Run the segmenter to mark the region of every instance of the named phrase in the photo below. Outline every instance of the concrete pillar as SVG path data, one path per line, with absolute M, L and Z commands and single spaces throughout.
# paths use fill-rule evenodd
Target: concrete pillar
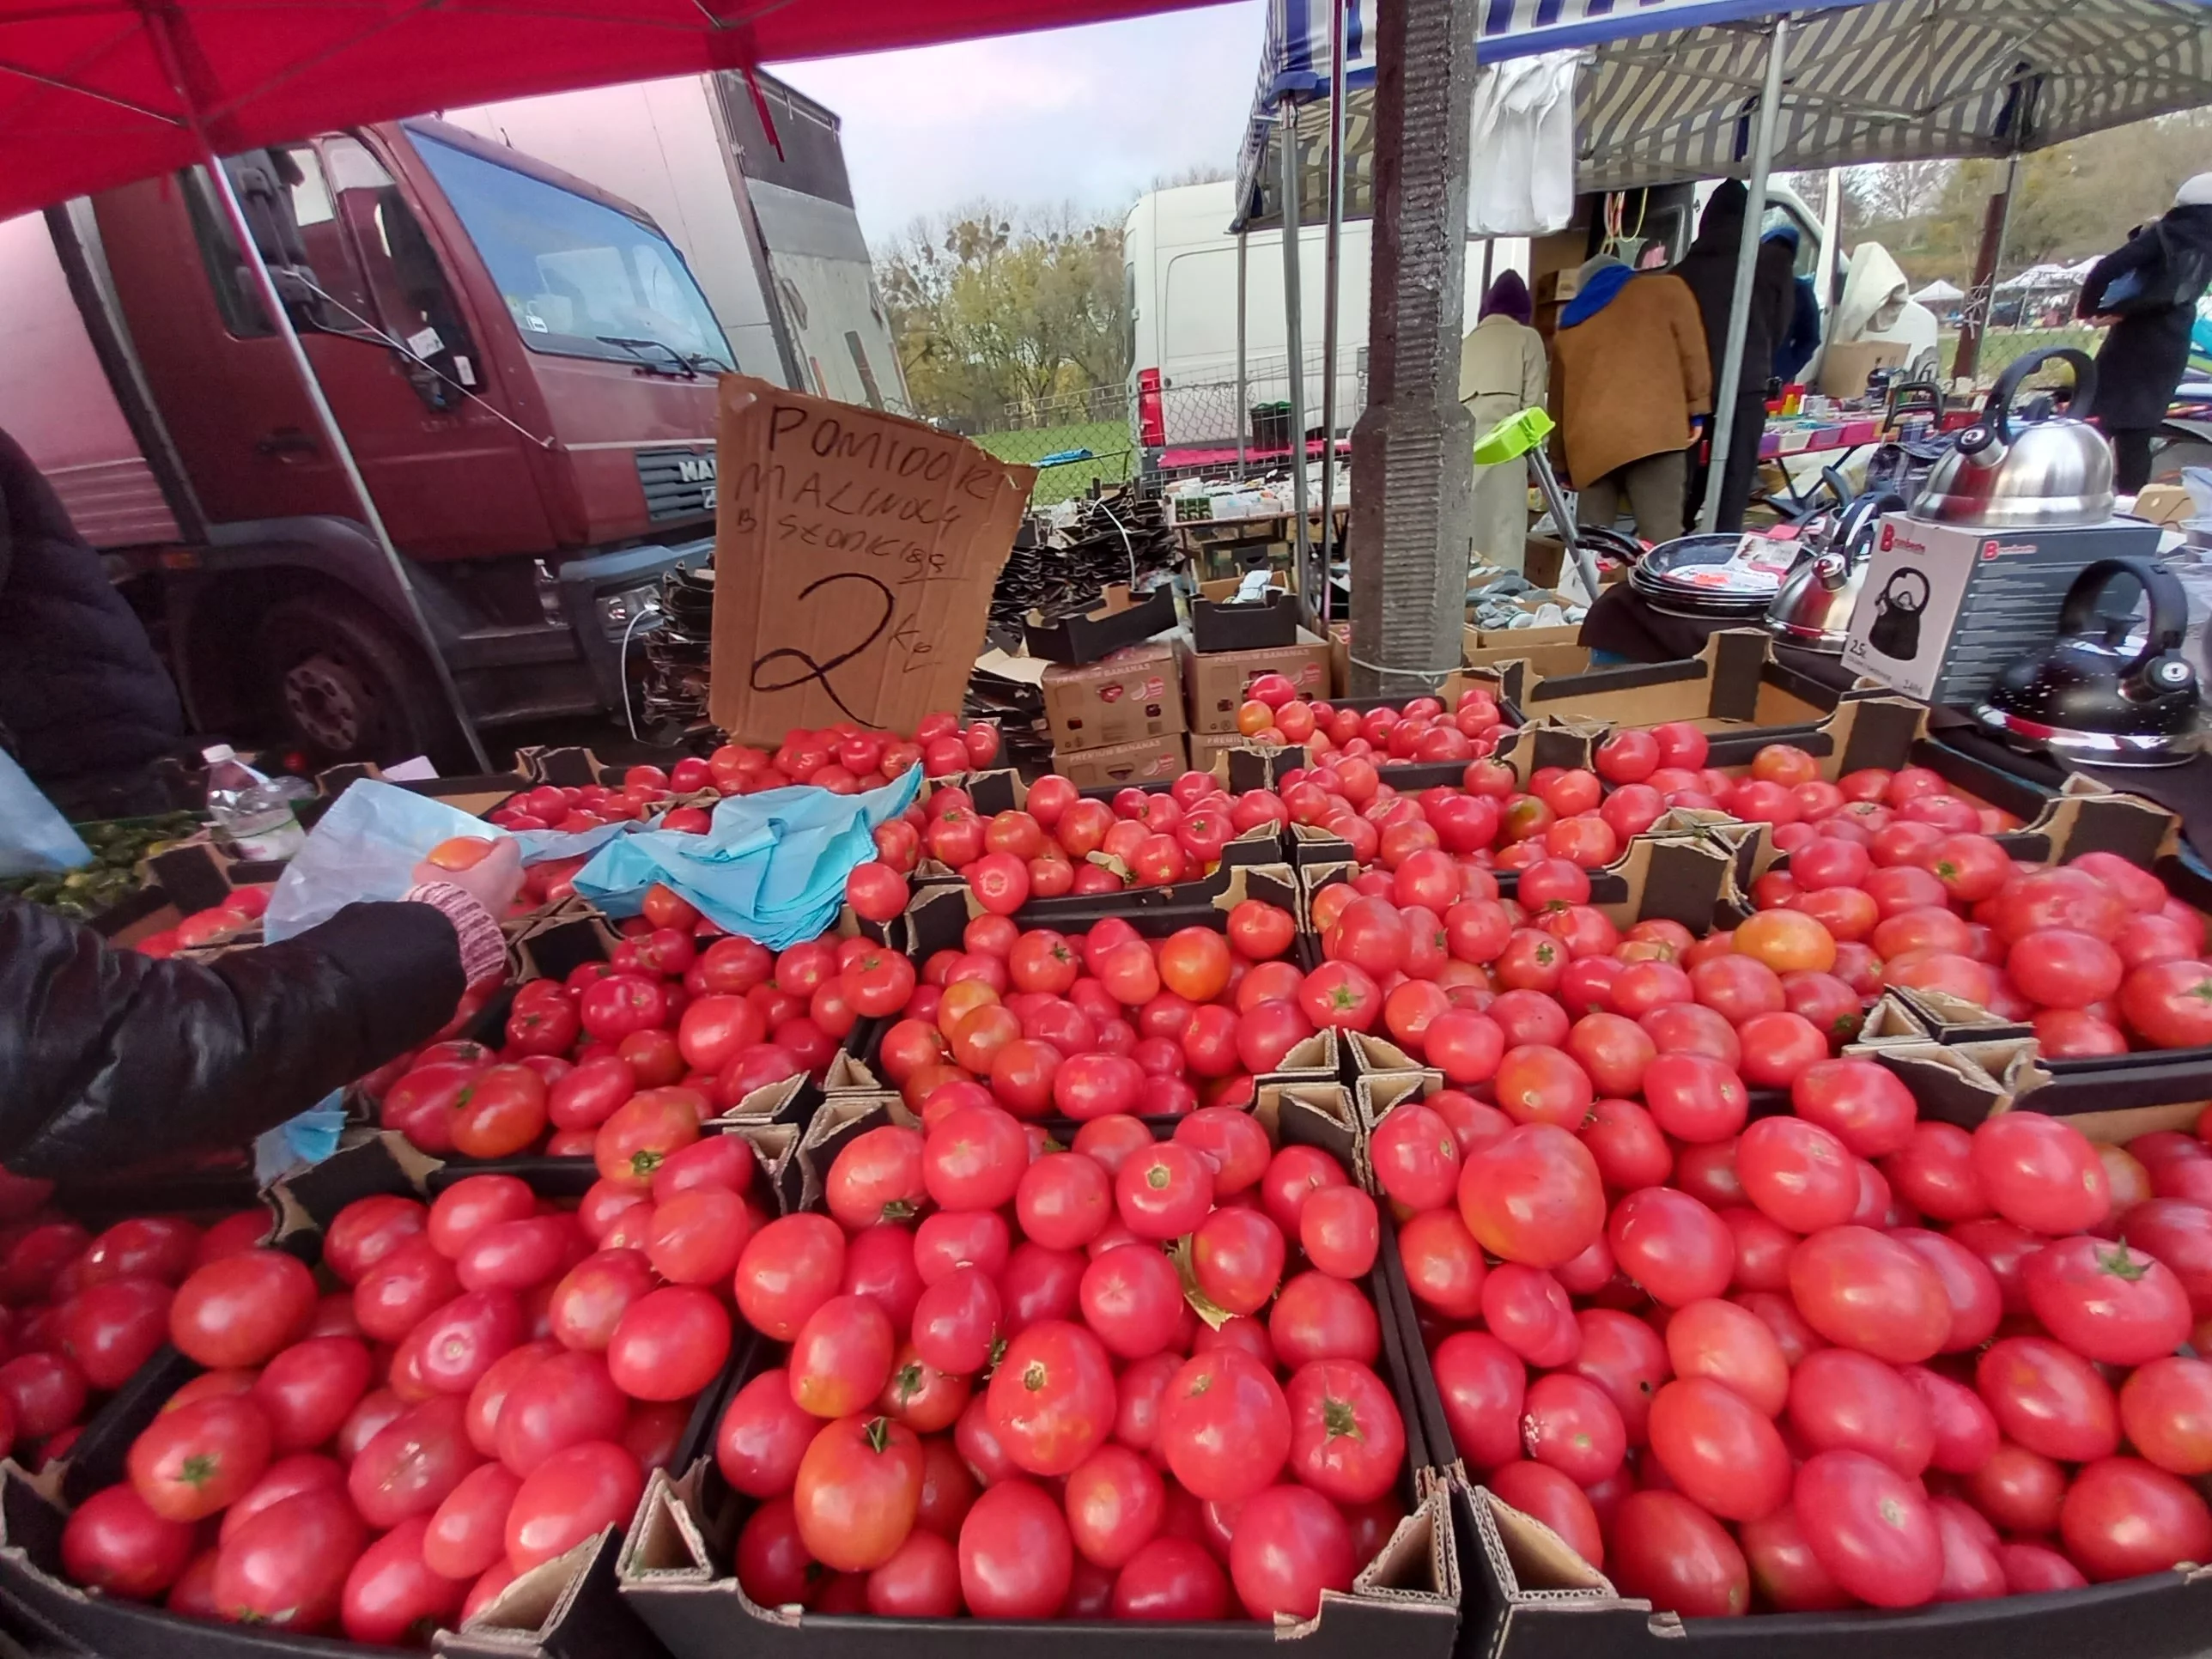
M 1352 588 L 1352 695 L 1411 697 L 1434 690 L 1459 662 L 1473 522 L 1472 418 L 1456 399 L 1462 329 L 1471 99 L 1475 75 L 1476 0 L 1379 0 L 1373 147 L 1374 198 L 1368 405 L 1352 430 L 1352 503 L 1347 538 Z

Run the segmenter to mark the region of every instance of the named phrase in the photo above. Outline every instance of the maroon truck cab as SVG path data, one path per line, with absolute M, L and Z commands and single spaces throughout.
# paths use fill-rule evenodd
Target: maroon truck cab
M 226 162 L 307 354 L 416 587 L 471 714 L 483 726 L 622 706 L 622 678 L 665 571 L 709 560 L 715 495 L 715 376 L 735 367 L 729 346 L 679 253 L 643 212 L 567 174 L 440 122 L 418 120 L 326 135 Z M 47 227 L 100 364 L 180 532 L 177 540 L 112 546 L 149 588 L 198 730 L 283 730 L 323 755 L 386 758 L 446 748 L 454 734 L 404 602 L 320 433 L 283 342 L 263 312 L 204 173 L 188 172 L 139 183 L 47 214 Z

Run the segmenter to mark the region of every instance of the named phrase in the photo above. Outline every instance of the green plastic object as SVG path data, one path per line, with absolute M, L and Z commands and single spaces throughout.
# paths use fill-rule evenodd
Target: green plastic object
M 1542 407 L 1529 407 L 1501 422 L 1475 443 L 1473 458 L 1477 465 L 1492 465 L 1522 457 L 1540 447 L 1555 428 L 1555 423 Z

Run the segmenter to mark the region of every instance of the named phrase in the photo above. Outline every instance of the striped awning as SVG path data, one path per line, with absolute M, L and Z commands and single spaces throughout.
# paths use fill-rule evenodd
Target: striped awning
M 1905 160 L 1996 155 L 2036 149 L 2155 114 L 2212 103 L 2212 7 L 2203 0 L 1844 0 L 1837 5 L 1789 8 L 1792 20 L 1773 166 L 1778 171 Z M 1486 62 L 1571 46 L 1589 49 L 1592 66 L 1578 82 L 1579 186 L 1592 191 L 1745 173 L 1768 37 L 1755 21 L 1782 9 L 1764 0 L 1491 0 L 1482 11 L 1478 56 Z M 1275 113 L 1286 100 L 1300 105 L 1301 215 L 1317 216 L 1324 200 L 1329 14 L 1323 0 L 1273 0 L 1257 94 L 1238 163 L 1238 200 L 1246 228 L 1279 222 L 1280 126 Z M 1346 214 L 1371 210 L 1372 0 L 1354 0 L 1347 22 Z

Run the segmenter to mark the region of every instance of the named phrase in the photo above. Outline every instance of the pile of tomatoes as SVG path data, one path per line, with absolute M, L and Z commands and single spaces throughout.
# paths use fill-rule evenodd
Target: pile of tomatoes
M 165 1340 L 173 1289 L 196 1268 L 258 1244 L 270 1231 L 266 1212 L 241 1212 L 203 1227 L 170 1217 L 121 1220 L 97 1235 L 47 1208 L 52 1183 L 0 1173 L 0 1453 L 30 1468 L 66 1455 L 99 1399 L 123 1386 Z
M 1162 886 L 1201 876 L 1217 864 L 1229 842 L 1257 826 L 1280 826 L 1288 817 L 1281 799 L 1270 790 L 1250 790 L 1232 801 L 1209 773 L 1185 772 L 1166 792 L 1121 789 L 1110 802 L 1082 795 L 1075 784 L 1054 774 L 1030 785 L 1023 807 L 982 817 L 962 787 L 945 786 L 874 831 L 878 859 L 856 868 L 854 883 L 878 883 L 879 869 L 903 880 L 927 858 L 963 876 L 988 909 L 1008 915 L 1031 899 L 1120 891 L 1129 886 Z M 861 915 L 872 916 L 866 895 L 849 884 L 847 896 Z
M 2180 1352 L 2212 1304 L 2212 1207 L 2154 1194 L 2207 1183 L 2165 1173 L 2185 1165 L 2212 1174 L 2212 1152 L 2190 1136 L 2154 1133 L 2128 1149 L 2094 1147 L 2063 1121 L 2017 1110 L 1966 1130 L 1915 1120 L 1913 1098 L 1889 1072 L 1863 1059 L 1821 1060 L 1798 1075 L 1788 1113 L 1747 1122 L 1744 1081 L 1719 1059 L 1668 1053 L 1586 1088 L 1580 1103 L 1525 1097 L 1510 1079 L 1528 1051 L 1509 1049 L 1484 1097 L 1449 1089 L 1390 1110 L 1371 1141 L 1376 1181 L 1406 1220 L 1398 1240 L 1457 1452 L 1499 1498 L 1542 1522 L 1627 1593 L 1690 1616 L 1922 1604 L 2068 1588 L 2158 1571 L 2212 1552 L 2212 1513 L 2191 1480 L 2212 1470 L 2212 1365 Z
M 710 811 L 694 799 L 708 793 L 724 798 L 801 783 L 848 795 L 881 787 L 918 764 L 931 779 L 989 767 L 1000 754 L 1000 735 L 994 723 L 976 720 L 963 729 L 952 714 L 926 715 L 911 739 L 866 729 L 848 720 L 819 731 L 793 728 L 774 752 L 746 745 L 723 744 L 706 757 L 686 756 L 666 768 L 645 763 L 627 768 L 620 787 L 541 785 L 519 793 L 487 815 L 489 821 L 513 830 L 580 831 L 616 821 L 640 821 L 660 813 L 659 829 L 697 833 L 709 828 Z M 678 798 L 691 804 L 670 806 Z
M 1773 831 L 1788 858 L 1755 883 L 1752 896 L 1761 913 L 1744 927 L 1779 932 L 1785 925 L 1769 916 L 1810 915 L 1832 941 L 1844 978 L 1947 993 L 2008 1019 L 2030 1020 L 2045 1058 L 2081 1058 L 2124 1053 L 2131 1045 L 2174 1048 L 2212 1044 L 2212 962 L 2207 962 L 2205 918 L 2168 892 L 2155 875 L 2113 854 L 2093 851 L 2053 868 L 2014 862 L 2001 844 L 1977 829 L 1973 807 L 1948 794 L 1929 772 L 1849 774 L 1836 785 L 1819 784 L 1822 807 Z M 1820 940 L 1808 934 L 1807 949 L 1820 953 Z
M 282 1249 L 244 1247 L 167 1279 L 125 1277 L 154 1306 L 141 1359 L 165 1336 L 206 1370 L 179 1388 L 130 1446 L 126 1480 L 94 1493 L 70 1515 L 61 1540 L 63 1568 L 76 1583 L 192 1615 L 383 1644 L 422 1643 L 430 1630 L 465 1620 L 518 1576 L 632 1518 L 647 1472 L 672 1462 L 699 1395 L 720 1374 L 732 1346 L 731 1273 L 757 1218 L 748 1204 L 756 1160 L 742 1139 L 721 1136 L 660 1164 L 649 1177 L 602 1181 L 576 1210 L 556 1210 L 510 1176 L 468 1176 L 426 1205 L 409 1196 L 369 1196 L 339 1211 L 324 1238 L 320 1275 Z M 196 1258 L 188 1225 L 150 1220 L 121 1225 L 163 1230 L 166 1268 Z
M 172 957 L 177 951 L 228 944 L 257 927 L 269 902 L 271 889 L 262 884 L 235 887 L 220 904 L 185 915 L 175 927 L 156 932 L 137 941 L 133 948 L 143 955 L 158 959 Z
M 633 1099 L 660 1110 L 681 1105 L 696 1125 L 736 1106 L 754 1091 L 807 1073 L 820 1075 L 864 1012 L 883 1000 L 866 993 L 877 981 L 913 977 L 905 962 L 868 940 L 823 938 L 774 954 L 749 939 L 723 935 L 679 896 L 656 884 L 609 960 L 582 963 L 565 978 L 528 980 L 515 992 L 498 1049 L 464 1038 L 441 1040 L 363 1081 L 365 1091 L 380 1103 L 380 1121 L 432 1155 L 495 1158 L 540 1149 L 554 1156 L 593 1156 L 605 1127 Z M 846 967 L 864 957 L 869 969 L 851 978 L 860 1000 L 848 999 Z
M 583 831 L 616 822 L 639 822 L 660 815 L 659 829 L 702 833 L 709 826 L 708 811 L 699 805 L 671 806 L 673 799 L 692 797 L 715 787 L 706 761 L 687 757 L 667 769 L 648 763 L 627 768 L 621 785 L 556 786 L 544 783 L 513 795 L 486 815 L 489 821 L 511 830 Z
M 1448 715 L 1439 698 L 1417 697 L 1403 704 L 1359 710 L 1337 708 L 1327 701 L 1299 699 L 1291 679 L 1277 673 L 1255 678 L 1237 714 L 1237 730 L 1263 746 L 1297 746 L 1317 765 L 1331 756 L 1371 758 L 1377 763 L 1462 763 L 1492 752 L 1500 740 L 1512 732 L 1492 693 L 1479 687 L 1462 691 Z
M 733 1395 L 718 1429 L 714 1455 L 728 1484 L 756 1503 L 735 1544 L 735 1575 L 755 1603 L 900 1617 L 1173 1620 L 1315 1616 L 1324 1590 L 1345 1591 L 1407 1512 L 1406 1431 L 1394 1392 L 1378 1374 L 1380 1320 L 1365 1287 L 1378 1250 L 1378 1210 L 1327 1153 L 1308 1146 L 1275 1146 L 1249 1110 L 1200 1108 L 1161 1140 L 1137 1117 L 1081 1100 L 1071 1150 L 1060 1150 L 979 1083 L 951 1079 L 930 1090 L 916 1122 L 902 1114 L 846 1137 L 825 1173 L 826 1212 L 783 1217 L 754 1234 L 737 1267 L 737 1304 L 749 1323 L 788 1351 Z

